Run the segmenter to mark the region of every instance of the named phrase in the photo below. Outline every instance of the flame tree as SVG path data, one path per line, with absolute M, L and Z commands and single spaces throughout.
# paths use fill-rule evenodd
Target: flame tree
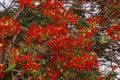
M 11 79 L 12 80 L 70 80 L 104 80 L 119 79 L 118 74 L 114 71 L 120 67 L 119 58 L 120 43 L 119 45 L 120 37 L 120 10 L 119 12 L 120 6 L 120 2 L 116 0 L 58 0 L 17 0 L 19 1 L 13 0 L 7 8 L 1 1 L 0 5 L 5 9 L 0 12 L 0 70 L 0 78 L 7 80 Z M 103 75 L 99 69 L 101 65 L 106 65 L 106 61 L 110 62 L 109 66 L 112 70 L 107 74 Z

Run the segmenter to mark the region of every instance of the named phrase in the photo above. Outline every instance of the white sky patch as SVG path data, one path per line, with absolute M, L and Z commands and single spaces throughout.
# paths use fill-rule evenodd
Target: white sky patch
M 11 5 L 11 0 L 0 0 L 0 3 L 4 5 L 6 8 L 9 7 L 10 3 Z M 4 10 L 4 9 L 0 4 L 0 10 Z
M 95 2 L 94 3 L 85 3 L 82 6 L 83 9 L 87 10 L 88 12 L 85 13 L 86 18 L 92 17 L 92 15 L 95 15 L 100 12 L 99 8 L 98 8 L 99 6 Z M 91 12 L 89 13 L 89 12 Z M 92 13 L 90 14 L 90 13 Z M 93 14 L 91 15 L 91 14 Z
M 64 3 L 63 8 L 64 6 L 67 11 L 72 5 L 73 1 L 69 1 L 68 3 L 70 4 L 65 4 Z
M 105 60 L 102 62 L 100 61 L 99 64 L 103 64 L 104 65 L 99 66 L 99 70 L 103 75 L 104 77 L 106 74 L 106 77 L 108 73 L 112 71 L 111 65 L 110 61 L 107 61 L 107 60 L 103 58 L 99 58 L 99 60 Z M 117 75 L 117 78 L 120 78 L 120 68 L 119 67 L 114 70 L 114 71 Z M 116 65 L 117 67 L 117 64 L 113 62 L 112 64 L 113 66 Z M 119 80 L 117 79 L 115 78 L 115 80 Z M 103 62 L 104 62 L 105 63 L 103 63 Z

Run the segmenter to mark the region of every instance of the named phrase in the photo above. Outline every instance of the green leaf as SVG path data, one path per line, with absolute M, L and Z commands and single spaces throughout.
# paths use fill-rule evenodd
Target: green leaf
M 9 67 L 5 70 L 8 71 L 14 69 L 16 65 L 14 62 L 13 64 L 9 65 Z

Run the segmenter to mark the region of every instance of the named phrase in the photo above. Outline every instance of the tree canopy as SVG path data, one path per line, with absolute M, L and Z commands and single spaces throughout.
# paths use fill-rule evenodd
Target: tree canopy
M 4 9 L 0 11 L 0 79 L 9 80 L 111 80 L 120 79 L 118 70 L 120 69 L 120 0 L 11 0 L 10 4 L 7 7 L 4 1 L 0 2 L 0 6 Z M 110 68 L 105 70 L 108 73 L 102 72 L 101 67 L 106 67 Z

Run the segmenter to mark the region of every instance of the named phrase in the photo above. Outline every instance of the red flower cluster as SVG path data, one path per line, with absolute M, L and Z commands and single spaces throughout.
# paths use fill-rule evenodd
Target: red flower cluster
M 92 36 L 94 36 L 96 32 L 97 34 L 99 31 L 100 30 L 94 27 L 88 28 L 89 29 L 85 28 L 81 27 L 83 28 L 80 28 L 80 33 L 83 33 L 81 34 L 80 34 L 78 40 L 76 40 L 76 42 L 79 41 L 78 46 L 81 47 L 82 47 L 82 51 L 84 52 L 85 51 L 89 51 L 91 49 L 90 46 L 92 44 L 94 40 Z
M 38 77 L 34 80 L 47 80 L 44 78 L 40 78 Z
M 22 67 L 24 70 L 26 72 L 34 70 L 38 70 L 40 66 L 40 64 L 35 62 L 28 62 L 30 63 L 22 64 Z
M 5 35 L 9 34 L 7 33 L 16 34 L 20 29 L 21 31 L 20 25 L 17 21 L 13 19 L 9 19 L 8 17 L 4 17 L 0 19 L 0 36 Z
M 58 38 L 62 36 L 64 36 L 68 33 L 68 29 L 64 27 L 60 26 L 48 25 L 46 26 L 47 32 L 47 34 L 50 39 L 54 39 Z
M 39 0 L 19 0 L 20 7 L 27 6 L 31 7 L 32 8 L 36 8 L 35 2 L 41 1 Z
M 63 6 L 63 2 L 58 0 L 47 0 L 39 6 L 41 7 L 40 8 L 43 13 L 43 14 L 48 15 L 50 15 L 53 16 L 56 20 L 59 16 L 60 11 L 57 9 L 62 9 L 63 10 L 62 13 L 64 10 L 65 9 L 61 6 Z
M 20 48 L 16 48 L 12 47 L 9 53 L 10 61 L 9 60 L 10 64 L 14 64 L 14 62 L 17 66 L 18 64 L 21 65 L 25 72 L 31 70 L 35 70 L 39 69 L 40 65 L 41 64 L 37 62 L 41 59 L 41 56 L 37 54 L 32 55 L 32 54 L 28 52 L 29 53 L 23 54 L 19 52 L 21 52 Z
M 71 62 L 68 62 L 68 66 L 69 64 L 68 68 L 74 68 L 78 71 L 83 70 L 81 71 L 87 70 L 91 70 L 97 67 L 98 67 L 98 60 L 96 54 L 92 52 L 93 53 L 84 53 L 78 57 L 74 56 L 76 57 L 71 57 L 73 58 L 69 61 Z
M 114 25 L 106 29 L 106 31 L 107 35 L 112 37 L 112 38 L 116 40 L 120 39 L 120 25 Z
M 73 24 L 77 24 L 77 21 L 76 20 L 80 17 L 78 15 L 73 13 L 73 11 L 69 11 L 68 13 L 64 14 L 66 19 L 68 20 L 66 21 L 73 23 Z
M 62 36 L 62 37 L 55 39 L 57 40 L 52 40 L 48 42 L 48 46 L 49 46 L 51 50 L 58 51 L 62 50 L 65 51 L 66 51 L 72 47 L 72 44 L 73 40 L 69 38 L 71 37 L 69 36 Z
M 27 30 L 26 43 L 29 44 L 30 44 L 32 40 L 37 40 L 39 43 L 42 39 L 43 38 L 44 38 L 46 33 L 46 29 L 43 27 L 35 25 L 31 25 L 33 26 L 31 27 Z
M 31 50 L 32 48 L 35 52 L 40 52 L 39 49 L 42 43 L 42 47 L 43 45 L 47 51 L 46 50 L 44 54 L 41 55 L 46 58 L 41 58 L 41 56 L 37 54 L 33 54 L 29 52 L 32 51 L 27 48 L 27 52 L 25 49 L 20 49 L 23 47 L 27 47 L 29 46 L 25 44 L 21 42 L 24 45 L 19 45 L 22 47 L 15 47 L 16 43 L 15 45 L 11 43 L 14 47 L 10 48 L 9 54 L 9 58 L 7 64 L 8 66 L 12 64 L 15 64 L 15 66 L 18 66 L 23 69 L 26 73 L 30 73 L 33 79 L 34 78 L 36 77 L 36 80 L 44 80 L 44 78 L 39 78 L 42 77 L 46 77 L 46 75 L 48 79 L 58 80 L 60 75 L 67 74 L 64 76 L 68 75 L 66 71 L 71 72 L 71 70 L 75 70 L 75 73 L 82 71 L 87 71 L 96 69 L 97 66 L 98 68 L 98 62 L 97 55 L 93 52 L 89 51 L 91 50 L 91 45 L 93 42 L 93 36 L 100 31 L 94 26 L 98 23 L 100 27 L 103 21 L 105 21 L 105 18 L 101 16 L 95 16 L 87 19 L 88 22 L 90 22 L 90 26 L 86 28 L 82 28 L 78 30 L 77 20 L 79 17 L 70 10 L 65 10 L 63 1 L 59 0 L 40 0 L 38 1 L 41 1 L 40 6 L 38 6 L 43 14 L 52 17 L 53 20 L 48 24 L 44 27 L 39 25 L 32 25 L 27 31 L 26 29 L 27 34 L 25 34 L 25 38 L 23 37 L 24 38 L 23 42 L 25 41 L 28 45 L 29 44 Z M 2 49 L 4 45 L 3 41 L 2 36 L 7 35 L 16 34 L 21 28 L 19 24 L 16 20 L 12 19 L 7 18 L 9 17 L 5 17 L 0 19 L 0 49 Z M 107 34 L 111 36 L 114 34 L 118 35 L 120 39 L 119 32 L 120 34 L 120 26 L 118 25 L 114 25 L 106 30 Z M 35 4 L 38 0 L 19 0 L 19 3 L 21 7 L 25 5 L 25 6 L 33 8 L 37 7 L 35 5 Z M 0 65 L 0 75 L 2 74 L 4 67 L 5 66 Z M 75 29 L 73 31 L 71 27 L 67 27 L 71 24 L 74 24 Z M 103 80 L 103 78 L 99 78 L 98 80 Z M 38 71 L 43 71 L 43 75 L 42 72 L 36 72 Z M 47 53 L 51 53 L 48 56 Z M 89 1 L 87 0 L 81 0 L 84 1 Z M 43 51 L 44 53 L 44 48 Z
M 89 22 L 96 22 L 105 21 L 105 18 L 104 18 L 100 16 L 93 16 L 95 17 L 87 18 L 88 23 Z
M 76 20 L 80 17 L 77 15 L 72 13 L 74 12 L 70 11 L 64 10 L 66 9 L 62 6 L 64 5 L 62 1 L 58 0 L 48 0 L 46 1 L 42 4 L 40 6 L 40 10 L 44 13 L 42 14 L 49 15 L 53 18 L 54 18 L 54 21 L 59 20 L 60 23 L 64 23 L 65 25 L 66 22 L 70 22 L 74 24 L 78 23 L 77 22 Z
M 37 40 L 37 42 L 40 42 L 46 39 L 55 40 L 53 39 L 60 38 L 62 36 L 66 35 L 68 31 L 67 28 L 63 27 L 56 26 L 52 25 L 48 25 L 45 27 L 43 27 L 34 25 L 28 29 L 27 32 L 26 41 L 29 45 L 33 39 L 33 41 Z
M 53 79 L 54 80 L 59 80 L 58 77 L 63 71 L 63 69 L 57 70 L 53 70 L 49 68 L 47 68 L 47 75 Z
M 105 80 L 104 77 L 99 77 L 98 80 Z
M 95 16 L 93 17 L 87 18 L 86 21 L 91 22 L 97 22 L 95 23 L 99 24 L 100 27 L 103 21 L 104 23 L 105 19 L 105 18 L 101 16 Z
M 117 11 L 113 13 L 113 16 L 117 16 L 120 15 L 120 11 Z
M 108 0 L 109 3 L 113 5 L 119 5 L 120 3 L 120 1 L 118 0 L 119 1 L 115 0 Z

